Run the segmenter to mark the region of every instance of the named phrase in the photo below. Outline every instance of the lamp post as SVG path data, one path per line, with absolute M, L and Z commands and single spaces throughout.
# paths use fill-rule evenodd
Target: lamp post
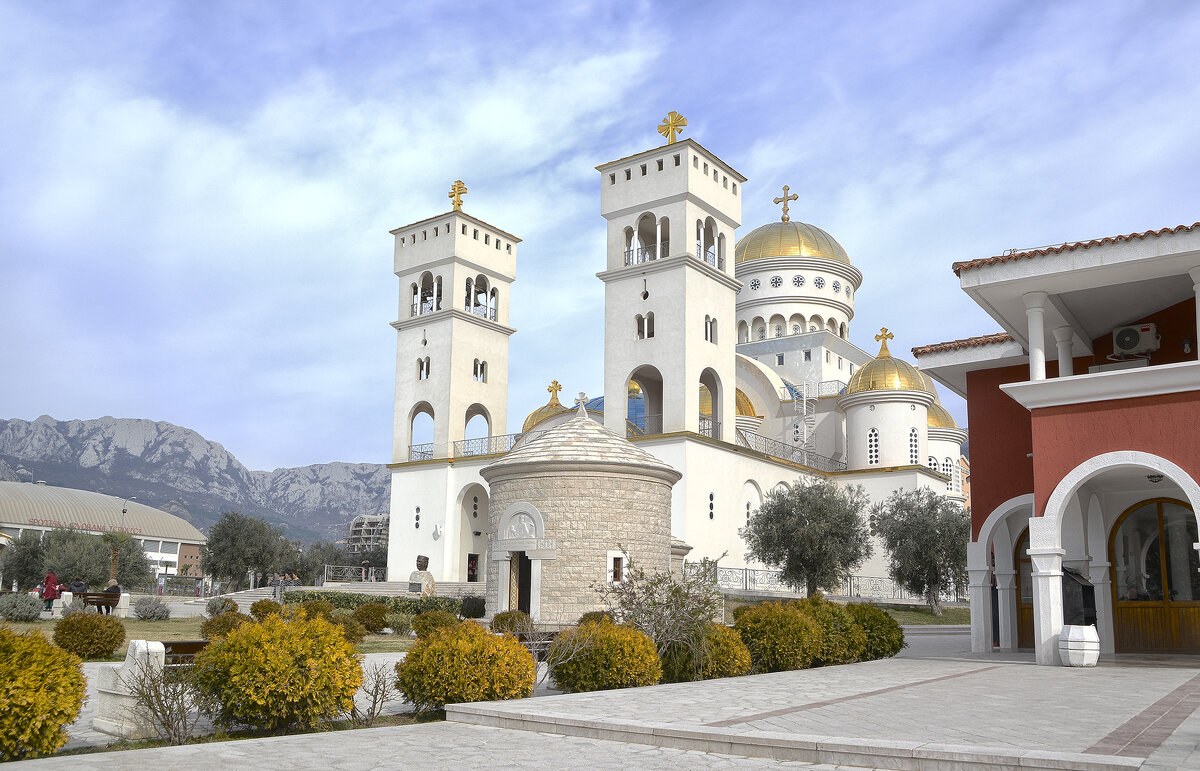
M 117 535 L 113 540 L 110 563 L 110 580 L 116 580 L 118 572 L 119 562 L 119 553 L 123 540 L 122 535 Z M 137 499 L 134 495 L 126 498 L 122 499 L 121 508 L 121 522 L 120 533 L 125 534 L 125 516 L 127 512 L 127 502 Z

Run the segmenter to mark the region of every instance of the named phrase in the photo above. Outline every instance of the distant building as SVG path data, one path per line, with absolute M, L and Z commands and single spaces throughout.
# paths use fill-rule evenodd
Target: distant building
M 348 551 L 352 553 L 364 552 L 377 548 L 387 548 L 388 543 L 390 514 L 362 514 L 353 519 L 347 529 L 347 535 L 344 542 Z

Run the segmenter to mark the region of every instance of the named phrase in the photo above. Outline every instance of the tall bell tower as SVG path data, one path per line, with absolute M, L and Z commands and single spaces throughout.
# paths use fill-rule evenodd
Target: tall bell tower
M 734 231 L 740 225 L 743 176 L 693 139 L 675 138 L 687 121 L 673 111 L 659 127 L 668 144 L 596 167 L 600 174 L 601 212 L 607 221 L 607 266 L 598 276 L 605 283 L 605 335 L 604 382 L 606 427 L 620 435 L 654 434 L 687 431 L 733 442 L 734 431 L 736 367 L 735 297 L 740 284 L 733 276 Z M 630 411 L 630 396 L 639 394 L 642 403 Z

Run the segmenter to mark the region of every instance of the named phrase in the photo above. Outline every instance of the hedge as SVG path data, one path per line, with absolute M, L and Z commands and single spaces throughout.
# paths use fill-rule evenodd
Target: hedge
M 386 605 L 389 612 L 411 613 L 415 615 L 432 610 L 441 610 L 460 615 L 462 600 L 458 598 L 444 597 L 435 597 L 419 598 L 403 596 L 399 597 L 335 591 L 297 590 L 284 592 L 284 603 L 293 604 L 314 600 L 327 600 L 336 608 L 345 608 L 353 611 L 364 604 L 379 603 Z

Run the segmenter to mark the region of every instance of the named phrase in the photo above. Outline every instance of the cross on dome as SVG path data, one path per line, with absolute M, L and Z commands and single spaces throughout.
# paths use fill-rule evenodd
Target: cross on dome
M 658 133 L 662 134 L 667 140 L 667 144 L 672 144 L 676 142 L 676 135 L 681 132 L 682 128 L 687 126 L 687 119 L 676 111 L 670 111 L 661 124 L 657 127 Z
M 579 414 L 586 416 L 586 404 L 588 400 L 585 392 L 579 392 L 578 398 L 574 402 L 579 410 Z
M 462 180 L 456 180 L 451 187 L 448 196 L 452 201 L 454 211 L 462 211 L 462 196 L 468 193 L 467 187 Z
M 881 342 L 881 348 L 877 358 L 890 358 L 890 351 L 888 350 L 887 341 L 890 339 L 894 339 L 894 334 L 890 333 L 886 327 L 882 327 L 880 334 L 875 335 L 874 340 Z
M 556 379 L 551 382 L 547 389 L 550 394 L 550 404 L 559 404 L 558 393 L 562 391 L 562 387 Z
M 783 196 L 774 198 L 773 203 L 778 204 L 783 203 L 781 222 L 790 222 L 788 202 L 798 200 L 798 195 L 794 194 L 789 195 L 790 186 L 783 185 Z

